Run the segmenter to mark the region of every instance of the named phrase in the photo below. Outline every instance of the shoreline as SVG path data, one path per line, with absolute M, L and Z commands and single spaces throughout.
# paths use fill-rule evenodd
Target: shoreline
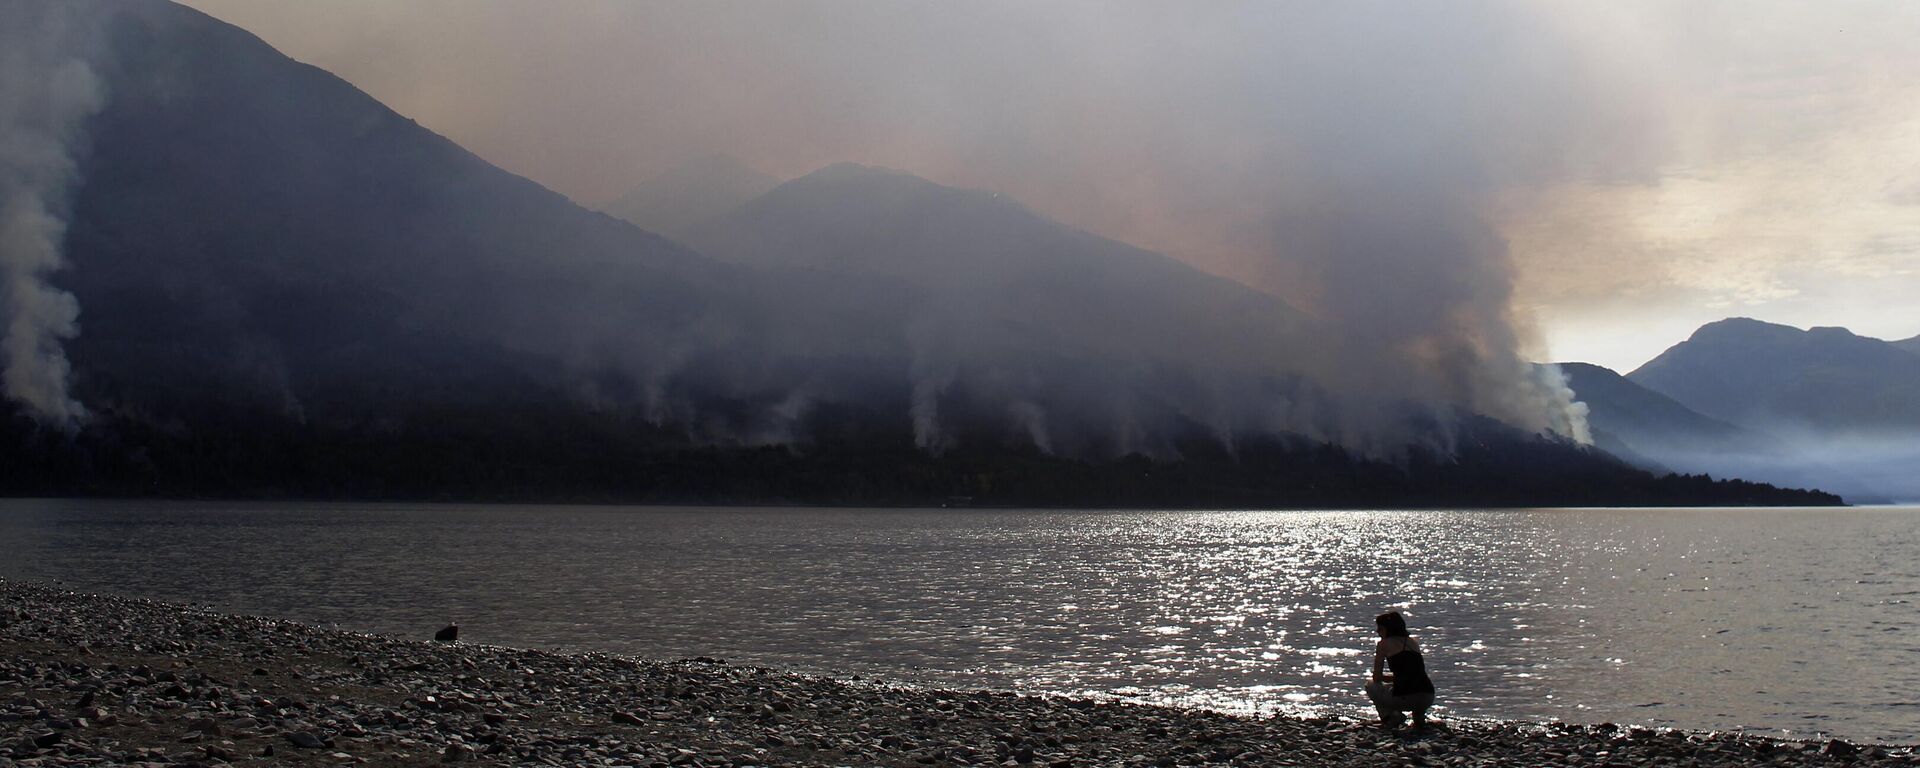
M 1337 717 L 1249 716 L 1093 699 L 915 688 L 856 679 L 841 680 L 701 659 L 658 661 L 595 653 L 567 653 L 383 637 L 142 599 L 74 592 L 55 585 L 0 579 L 0 768 L 142 763 L 230 765 L 433 765 L 438 764 L 695 766 L 806 765 L 1259 766 L 1516 765 L 1920 765 L 1917 746 L 1793 740 L 1624 726 L 1444 719 L 1423 733 L 1385 731 L 1375 724 Z
M 1689 503 L 1632 505 L 1505 505 L 1501 504 L 1428 506 L 1410 504 L 1331 506 L 1191 506 L 1173 505 L 1117 506 L 1030 505 L 1008 504 L 927 505 L 864 503 L 684 502 L 589 500 L 528 501 L 520 500 L 463 500 L 395 497 L 387 498 L 227 496 L 0 495 L 0 502 L 69 501 L 114 503 L 221 504 L 378 505 L 420 507 L 501 507 L 669 510 L 828 510 L 932 512 L 1153 512 L 1354 512 L 1377 511 L 1441 512 L 1497 511 L 1668 510 L 1704 511 L 1719 510 L 1849 510 L 1920 509 L 1920 500 L 1879 503 L 1790 504 L 1725 504 Z

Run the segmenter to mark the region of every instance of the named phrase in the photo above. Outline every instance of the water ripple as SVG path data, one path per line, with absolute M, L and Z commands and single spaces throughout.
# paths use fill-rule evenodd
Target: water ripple
M 0 574 L 419 637 L 453 617 L 473 641 L 675 657 L 694 656 L 941 685 L 1100 695 L 1245 712 L 1363 713 L 1356 690 L 1370 666 L 1371 615 L 1390 606 L 1410 614 L 1449 714 L 1486 717 L 1630 722 L 1893 741 L 1920 741 L 1920 711 L 1909 706 L 1920 676 L 1904 634 L 1917 628 L 1910 602 L 1920 593 L 1920 510 L 1633 510 L 1265 512 L 1085 512 L 651 509 L 0 501 Z

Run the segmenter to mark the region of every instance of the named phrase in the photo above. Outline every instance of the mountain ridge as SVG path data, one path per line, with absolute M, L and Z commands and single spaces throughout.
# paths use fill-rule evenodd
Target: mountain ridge
M 1723 420 L 1703 415 L 1661 393 L 1641 386 L 1611 369 L 1588 363 L 1564 362 L 1556 364 L 1569 377 L 1569 385 L 1581 401 L 1589 405 L 1589 426 L 1619 436 L 1632 436 L 1626 440 L 1636 451 L 1650 456 L 1688 451 L 1752 450 L 1776 443 L 1774 439 Z
M 923 445 L 943 443 L 936 401 L 961 377 L 989 387 L 976 401 L 953 406 L 979 413 L 1012 402 L 1018 420 L 1044 445 L 1064 449 L 1072 439 L 1094 451 L 1171 453 L 1179 431 L 1211 432 L 1231 441 L 1233 435 L 1298 431 L 1298 426 L 1249 412 L 1238 404 L 1291 399 L 1307 407 L 1317 397 L 1302 368 L 1280 351 L 1302 349 L 1308 318 L 1275 297 L 1158 254 L 1060 224 L 1001 194 L 945 186 L 902 171 L 839 162 L 790 181 L 695 231 L 687 241 L 705 253 L 735 263 L 812 269 L 891 281 L 913 296 L 908 324 L 923 418 L 919 425 Z M 1166 391 L 1180 393 L 1181 403 L 1158 402 Z
M 781 183 L 780 179 L 751 168 L 730 155 L 713 154 L 695 158 L 671 167 L 647 179 L 600 207 L 604 212 L 646 229 L 680 240 L 701 224 L 766 193 Z
M 790 380 L 805 377 L 851 388 L 869 377 L 874 352 L 838 342 L 871 323 L 860 312 L 886 312 L 877 301 L 819 313 L 784 296 L 818 289 L 812 276 L 722 264 L 500 169 L 320 69 L 289 60 L 246 31 L 170 2 L 108 3 L 110 56 L 99 69 L 114 96 L 88 126 L 95 147 L 85 156 L 68 232 L 69 267 L 55 278 L 81 305 L 83 332 L 67 344 L 81 401 L 144 412 L 198 406 L 182 398 L 234 401 L 303 418 L 377 416 L 414 400 L 518 403 L 534 398 L 580 399 L 699 427 L 716 439 L 791 429 L 777 410 Z
M 1882 340 L 1858 336 L 1843 328 L 1817 327 L 1805 330 L 1746 318 L 1733 318 L 1701 326 L 1692 336 L 1630 373 L 1626 378 L 1666 395 L 1702 414 L 1767 431 L 1920 429 L 1920 359 Z
M 1626 378 L 1669 397 L 1694 410 L 1774 438 L 1770 446 L 1741 442 L 1718 448 L 1694 447 L 1667 458 L 1677 467 L 1710 467 L 1752 478 L 1793 485 L 1818 485 L 1863 502 L 1920 500 L 1920 483 L 1910 469 L 1920 465 L 1920 357 L 1882 340 L 1859 336 L 1844 328 L 1816 327 L 1807 330 L 1745 318 L 1735 318 L 1708 324 Z
M 80 304 L 82 333 L 66 342 L 75 397 L 93 413 L 74 433 L 44 426 L 10 399 L 0 406 L 0 491 L 8 494 L 758 503 L 930 504 L 957 495 L 1003 505 L 1261 505 L 1637 503 L 1834 503 L 1834 497 L 1685 477 L 1657 478 L 1582 448 L 1469 416 L 1451 425 L 1457 446 L 1408 448 L 1397 463 L 1370 459 L 1323 436 L 1290 432 L 1273 419 L 1223 439 L 1214 427 L 1268 414 L 1215 413 L 1220 402 L 1307 410 L 1318 393 L 1267 358 L 1240 359 L 1292 312 L 1274 300 L 1097 237 L 1024 218 L 1019 232 L 933 231 L 967 254 L 992 256 L 1008 242 L 1063 246 L 1001 297 L 982 279 L 939 308 L 986 319 L 948 334 L 937 324 L 964 314 L 917 315 L 942 281 L 711 259 L 497 168 L 325 72 L 290 60 L 243 30 L 161 0 L 94 5 L 110 13 L 99 73 L 111 97 L 85 127 L 90 138 L 67 221 L 67 267 L 52 278 Z M 1193 323 L 1146 340 L 1080 333 L 1095 326 L 1142 327 L 1157 317 Z M 957 210 L 1006 214 L 1006 202 L 936 191 Z M 1103 431 L 1081 453 L 1070 446 L 1075 419 Z M 948 440 L 932 446 L 917 438 L 921 422 L 937 416 Z M 1193 377 L 1179 363 L 1200 360 L 1223 365 L 1216 378 Z M 1116 252 L 1132 271 L 1076 270 Z M 1176 302 L 1149 291 L 1170 278 L 1192 289 Z M 969 354 L 972 343 L 1020 354 L 1004 359 Z M 1058 307 L 1060 296 L 1079 297 L 1085 317 Z M 895 219 L 893 232 L 927 234 Z M 975 222 L 959 214 L 926 222 Z
M 1920 335 L 1907 339 L 1889 342 L 1892 345 L 1899 348 L 1916 354 L 1920 354 Z
M 948 187 L 904 171 L 845 162 L 828 166 L 785 183 L 699 231 L 688 241 L 701 251 L 728 261 L 828 269 L 846 273 L 874 273 L 928 288 L 959 293 L 958 298 L 973 302 L 995 300 L 974 292 L 978 289 L 1019 288 L 1020 279 L 1048 279 L 1049 289 L 1069 288 L 1072 280 L 1107 280 L 1102 271 L 1118 265 L 1142 271 L 1112 282 L 1141 299 L 1153 298 L 1136 290 L 1162 280 L 1210 290 L 1234 311 L 1261 313 L 1270 333 L 1300 329 L 1310 318 L 1276 297 L 1169 257 L 1055 222 L 1012 198 L 990 191 Z M 768 219 L 793 228 L 756 236 Z M 950 251 L 927 246 L 941 239 L 958 245 Z

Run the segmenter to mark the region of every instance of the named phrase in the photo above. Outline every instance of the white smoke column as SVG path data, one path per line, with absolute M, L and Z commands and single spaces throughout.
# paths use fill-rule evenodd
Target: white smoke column
M 1044 454 L 1051 455 L 1055 453 L 1047 423 L 1045 411 L 1040 405 L 1028 400 L 1022 400 L 1014 403 L 1009 407 L 1010 413 L 1014 420 L 1027 434 L 1033 446 Z
M 951 447 L 951 438 L 942 431 L 939 413 L 939 399 L 952 382 L 953 374 L 947 373 L 938 376 L 916 375 L 913 384 L 910 409 L 916 447 L 937 454 Z
M 1592 445 L 1592 436 L 1587 417 L 1589 409 L 1586 403 L 1576 400 L 1576 393 L 1571 389 L 1569 378 L 1558 365 L 1542 365 L 1537 367 L 1536 381 L 1542 402 L 1540 409 L 1549 414 L 1553 421 L 1549 426 L 1550 430 L 1567 437 L 1582 445 Z
M 911 386 L 910 414 L 916 448 L 938 455 L 953 447 L 954 439 L 941 425 L 940 401 L 959 376 L 958 355 L 954 339 L 941 331 L 942 325 L 929 314 L 916 319 L 906 330 L 912 356 L 909 371 Z
M 28 407 L 41 421 L 71 430 L 87 413 L 68 391 L 70 367 L 61 344 L 78 333 L 79 305 L 73 296 L 48 284 L 49 276 L 63 265 L 61 249 L 67 227 L 62 215 L 77 178 L 74 145 L 83 123 L 103 105 L 101 83 L 82 56 L 91 27 L 73 6 L 27 4 L 0 11 L 0 84 L 0 303 L 5 319 L 4 339 L 0 343 L 5 394 Z

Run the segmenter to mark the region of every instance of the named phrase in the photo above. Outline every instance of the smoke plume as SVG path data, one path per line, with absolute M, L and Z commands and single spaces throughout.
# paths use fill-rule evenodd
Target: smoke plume
M 79 306 L 73 296 L 49 283 L 50 276 L 63 266 L 62 246 L 67 224 L 62 216 L 76 180 L 75 147 L 83 122 L 103 104 L 101 84 L 79 52 L 88 50 L 92 26 L 79 8 L 58 4 L 8 4 L 0 18 L 0 98 L 0 292 L 0 309 L 5 319 L 4 340 L 0 344 L 6 395 L 26 406 L 40 421 L 72 429 L 87 413 L 68 391 L 70 367 L 61 344 L 78 333 Z

